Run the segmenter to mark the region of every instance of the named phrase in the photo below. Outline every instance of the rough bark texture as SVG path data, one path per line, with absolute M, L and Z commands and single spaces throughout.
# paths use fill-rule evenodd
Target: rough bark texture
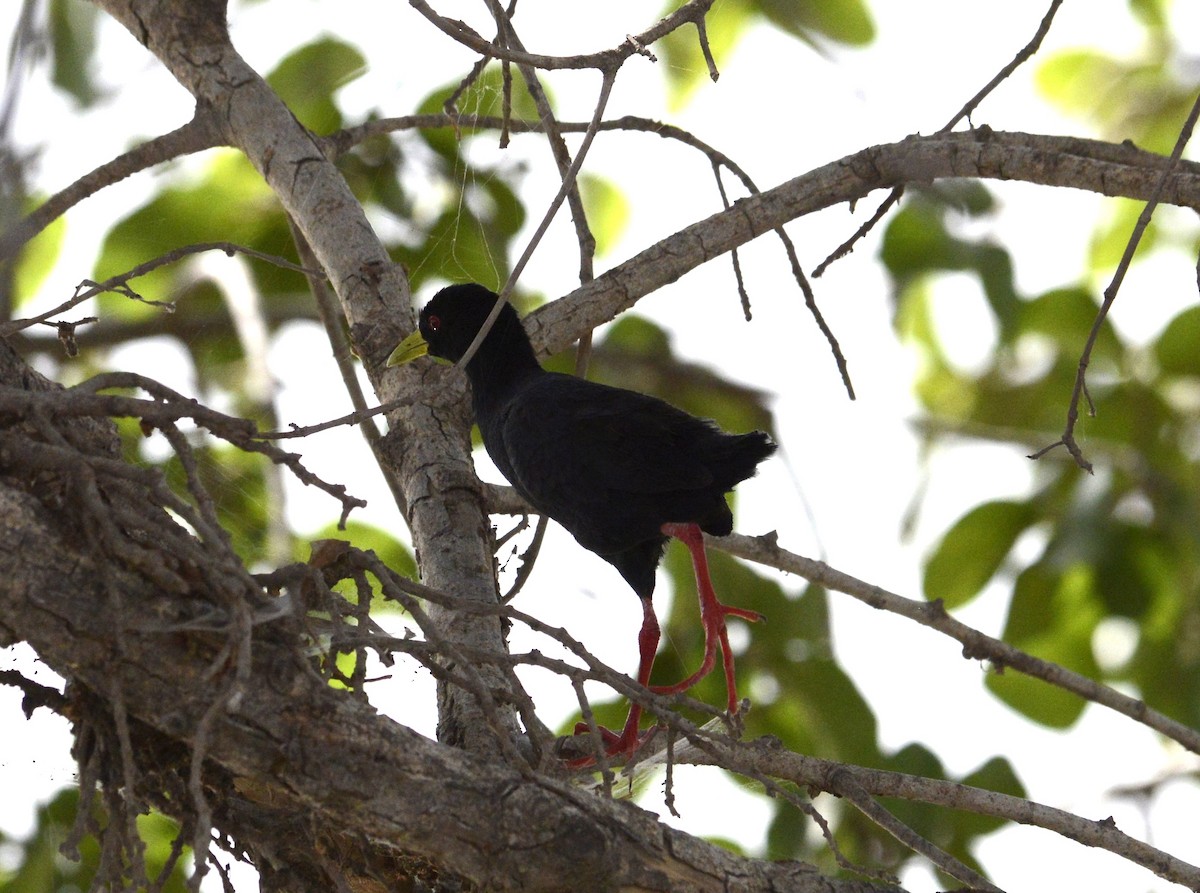
M 408 518 L 423 579 L 431 586 L 484 602 L 496 601 L 490 530 L 471 462 L 461 383 L 439 370 L 424 374 L 446 376 L 443 387 L 429 388 L 414 369 L 385 370 L 383 362 L 402 335 L 414 327 L 407 283 L 402 271 L 391 262 L 346 183 L 312 134 L 303 128 L 262 77 L 242 59 L 230 42 L 217 4 L 194 4 L 177 0 L 102 0 L 100 5 L 129 29 L 200 103 L 216 109 L 230 144 L 241 149 L 264 177 L 304 235 L 338 295 L 357 350 L 381 400 L 396 400 L 419 388 L 429 401 L 390 416 L 392 455 L 407 501 Z M 481 754 L 494 750 L 494 737 L 477 701 L 458 688 L 439 682 L 439 738 Z M 430 611 L 448 639 L 485 651 L 503 652 L 506 647 L 498 620 L 448 613 L 434 607 Z M 481 669 L 487 685 L 502 691 L 510 682 L 494 669 Z M 497 713 L 512 738 L 520 733 L 512 710 L 502 706 Z
M 187 773 L 206 716 L 214 717 L 203 736 L 204 788 L 219 827 L 252 852 L 275 889 L 329 889 L 334 880 L 380 883 L 393 890 L 417 876 L 450 890 L 452 877 L 472 887 L 503 890 L 757 890 L 876 889 L 856 884 L 833 885 L 806 866 L 748 861 L 668 828 L 637 807 L 592 795 L 559 780 L 439 744 L 379 716 L 363 702 L 333 690 L 306 666 L 298 645 L 305 631 L 294 613 L 256 622 L 250 667 L 234 698 L 227 677 L 238 670 L 231 655 L 223 656 L 228 634 L 211 614 L 223 597 L 198 587 L 185 594 L 165 592 L 145 575 L 93 546 L 81 526 L 89 521 L 78 509 L 73 471 L 49 472 L 32 480 L 21 444 L 6 436 L 0 452 L 0 570 L 8 585 L 0 589 L 3 639 L 28 641 L 46 663 L 71 679 L 70 714 L 109 749 L 100 781 L 123 784 L 121 743 L 103 735 L 118 701 L 127 717 L 137 794 L 187 819 Z M 68 420 L 56 428 L 82 457 L 112 460 L 113 431 L 88 420 Z M 5 346 L 0 344 L 0 387 L 50 388 Z M 144 508 L 119 502 L 149 494 L 102 486 L 115 514 Z M 201 608 L 213 631 L 185 632 L 180 612 Z M 139 547 L 166 532 L 166 528 L 129 532 Z M 6 418 L 7 435 L 25 422 Z
M 956 178 L 1012 180 L 1144 200 L 1150 199 L 1168 159 L 1130 146 L 1077 138 L 979 130 L 909 138 L 897 143 L 874 146 L 805 173 L 760 193 L 737 201 L 729 211 L 721 211 L 662 240 L 563 297 L 536 310 L 525 322 L 536 348 L 546 355 L 561 351 L 584 333 L 632 307 L 639 298 L 676 280 L 697 267 L 802 216 L 845 203 L 850 205 L 878 190 Z M 1161 202 L 1200 210 L 1200 164 L 1184 161 L 1168 179 Z

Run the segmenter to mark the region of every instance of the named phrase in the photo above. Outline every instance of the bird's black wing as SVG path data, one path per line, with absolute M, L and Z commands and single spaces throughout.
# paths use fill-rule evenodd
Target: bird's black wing
M 708 437 L 720 436 L 712 424 L 700 420 L 656 398 L 561 375 L 541 376 L 506 407 L 499 430 L 516 485 L 537 500 L 541 489 L 606 491 L 605 499 L 616 493 L 647 494 L 704 488 L 712 484 L 712 474 L 703 461 L 700 447 Z
M 584 546 L 614 562 L 639 593 L 653 589 L 634 582 L 648 566 L 650 578 L 663 540 L 663 523 L 694 523 L 715 536 L 728 533 L 733 521 L 723 493 L 752 473 L 755 465 L 773 448 L 763 435 L 726 435 L 710 422 L 702 421 L 655 398 L 559 375 L 543 374 L 531 379 L 480 421 L 486 447 L 506 477 L 538 511 L 558 521 Z M 633 564 L 626 558 L 637 553 Z

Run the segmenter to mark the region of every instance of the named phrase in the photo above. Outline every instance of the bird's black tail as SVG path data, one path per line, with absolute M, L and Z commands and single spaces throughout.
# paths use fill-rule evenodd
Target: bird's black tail
M 712 452 L 711 470 L 722 491 L 729 491 L 742 481 L 754 475 L 757 465 L 773 454 L 777 448 L 766 433 L 759 431 L 738 435 L 722 435 L 720 446 Z
M 724 495 L 742 481 L 754 475 L 758 464 L 775 452 L 776 446 L 765 433 L 758 431 L 740 435 L 717 434 L 716 442 L 710 444 L 706 454 L 708 468 L 713 477 L 712 485 L 704 489 L 706 507 L 703 514 L 694 516 L 702 529 L 707 533 L 717 536 L 728 535 L 732 530 L 733 518 Z

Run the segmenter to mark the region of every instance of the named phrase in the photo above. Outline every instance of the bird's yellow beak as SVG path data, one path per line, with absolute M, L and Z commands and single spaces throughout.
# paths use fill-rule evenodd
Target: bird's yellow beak
M 390 355 L 386 363 L 387 367 L 402 365 L 410 362 L 419 357 L 427 354 L 429 346 L 418 329 L 401 342 Z

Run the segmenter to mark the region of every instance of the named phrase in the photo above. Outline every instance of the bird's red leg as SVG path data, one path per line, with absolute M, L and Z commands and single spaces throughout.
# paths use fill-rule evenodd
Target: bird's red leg
M 751 621 L 762 620 L 762 615 L 757 612 L 725 605 L 718 600 L 711 582 L 701 528 L 695 523 L 666 523 L 661 528 L 663 533 L 681 540 L 688 547 L 693 562 L 702 621 L 705 633 L 705 653 L 700 669 L 680 682 L 669 686 L 652 686 L 653 691 L 664 694 L 673 694 L 685 691 L 709 673 L 714 668 L 717 643 L 720 645 L 727 688 L 729 713 L 737 713 L 738 699 L 736 690 L 733 654 L 729 644 L 725 618 L 729 614 Z
M 644 686 L 648 685 L 660 637 L 660 629 L 650 598 L 643 598 L 643 623 L 638 635 L 639 655 L 638 683 Z M 598 727 L 604 746 L 606 756 L 632 755 L 642 740 L 639 729 L 642 706 L 635 701 L 631 705 L 622 732 L 618 735 L 604 727 Z M 570 768 L 583 768 L 595 762 L 593 756 L 567 761 Z M 586 723 L 580 722 L 575 725 L 575 735 L 589 734 L 589 728 Z

